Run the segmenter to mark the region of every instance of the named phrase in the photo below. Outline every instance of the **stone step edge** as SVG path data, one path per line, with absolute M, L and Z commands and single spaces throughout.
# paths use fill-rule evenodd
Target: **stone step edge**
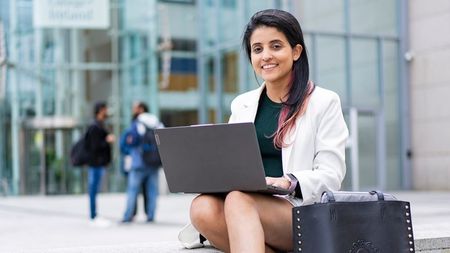
M 417 251 L 430 250 L 446 250 L 446 249 L 450 250 L 450 237 L 441 237 L 437 238 L 431 238 L 415 239 L 415 250 Z

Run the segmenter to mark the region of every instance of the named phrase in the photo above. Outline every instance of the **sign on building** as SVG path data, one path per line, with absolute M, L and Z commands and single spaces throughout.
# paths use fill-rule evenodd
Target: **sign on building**
M 33 0 L 33 26 L 36 28 L 74 28 L 97 29 L 107 29 L 110 25 L 110 11 L 109 0 Z

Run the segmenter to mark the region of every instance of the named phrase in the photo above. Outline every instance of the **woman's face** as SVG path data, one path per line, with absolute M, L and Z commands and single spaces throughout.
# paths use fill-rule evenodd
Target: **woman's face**
M 285 35 L 274 27 L 261 26 L 255 29 L 250 37 L 251 57 L 251 62 L 254 70 L 266 83 L 266 85 L 288 85 L 291 77 L 292 68 L 294 61 L 300 57 L 303 48 L 298 43 L 293 49 L 290 45 Z

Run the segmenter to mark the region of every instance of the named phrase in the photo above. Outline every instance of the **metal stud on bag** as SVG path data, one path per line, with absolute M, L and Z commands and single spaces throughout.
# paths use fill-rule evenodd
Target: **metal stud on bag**
M 300 218 L 298 218 L 296 219 L 298 223 L 297 226 L 297 234 L 298 238 L 300 238 L 302 234 L 301 233 L 300 227 L 301 229 L 300 222 Z M 303 241 L 299 240 L 297 242 L 299 246 L 298 248 L 298 252 L 302 252 L 302 246 L 301 248 L 302 242 Z M 300 211 L 298 210 L 295 212 L 298 214 L 300 214 Z
M 407 228 L 407 232 L 409 240 L 409 247 L 410 245 L 409 251 L 411 252 L 415 252 L 414 241 L 412 229 L 411 219 L 410 208 L 408 204 L 404 206 L 406 211 L 405 213 L 406 217 L 406 221 L 408 225 Z

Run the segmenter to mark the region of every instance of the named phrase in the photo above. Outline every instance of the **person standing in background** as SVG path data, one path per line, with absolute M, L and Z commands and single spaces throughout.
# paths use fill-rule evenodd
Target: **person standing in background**
M 105 102 L 97 102 L 94 107 L 94 122 L 89 126 L 86 141 L 88 150 L 90 154 L 90 158 L 88 164 L 88 187 L 89 197 L 90 213 L 91 225 L 99 227 L 105 227 L 109 226 L 111 222 L 97 215 L 96 197 L 101 187 L 101 182 L 106 170 L 106 166 L 111 162 L 111 145 L 115 140 L 115 136 L 107 131 L 104 124 L 108 116 L 108 109 Z
M 142 106 L 133 106 L 132 111 L 132 118 L 131 125 L 123 131 L 120 137 L 119 146 L 120 144 L 121 160 L 121 171 L 128 183 L 128 178 L 130 170 L 131 170 L 132 162 L 131 150 L 132 148 L 127 142 L 133 128 L 133 123 L 144 110 L 148 110 L 145 104 Z M 145 184 L 141 183 L 144 202 L 144 210 L 146 215 L 148 213 L 147 206 L 147 193 L 146 189 Z M 134 208 L 134 212 L 132 218 L 132 220 L 137 213 L 137 199 L 136 204 Z
M 158 191 L 158 183 L 159 167 L 157 167 L 147 164 L 142 157 L 144 136 L 148 129 L 162 128 L 163 126 L 156 116 L 148 113 L 148 106 L 142 102 L 135 102 L 133 105 L 133 111 L 134 119 L 126 138 L 126 144 L 130 147 L 131 163 L 131 168 L 128 175 L 127 190 L 127 199 L 126 208 L 122 223 L 128 223 L 132 221 L 136 210 L 136 204 L 138 195 L 143 184 L 146 192 L 144 195 L 146 199 L 145 204 L 146 206 L 147 222 L 154 222 Z

